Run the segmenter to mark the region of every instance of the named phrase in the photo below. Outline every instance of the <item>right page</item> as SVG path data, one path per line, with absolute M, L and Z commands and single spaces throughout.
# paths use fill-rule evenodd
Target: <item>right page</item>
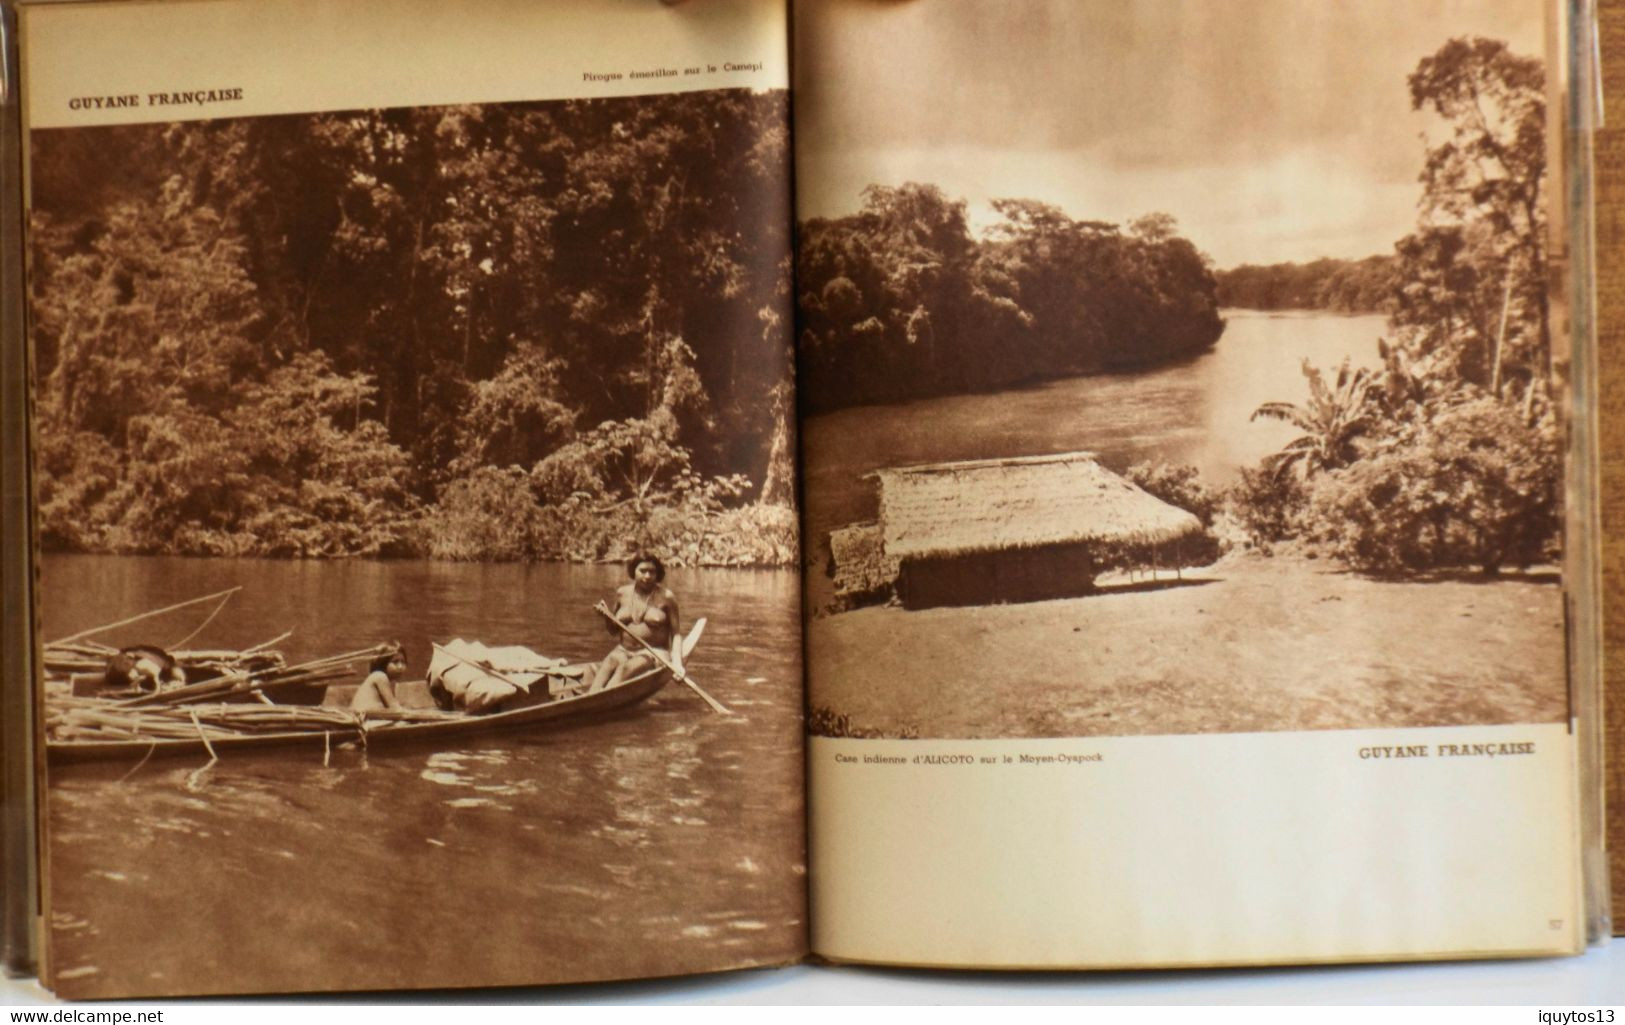
M 1562 954 L 1581 950 L 1585 935 L 1563 573 L 1568 325 L 1552 284 L 1563 249 L 1552 115 L 1563 107 L 1548 58 L 1562 29 L 1539 1 L 1152 2 L 836 0 L 796 7 L 799 346 L 806 518 L 813 950 L 835 960 L 971 967 L 1163 966 Z

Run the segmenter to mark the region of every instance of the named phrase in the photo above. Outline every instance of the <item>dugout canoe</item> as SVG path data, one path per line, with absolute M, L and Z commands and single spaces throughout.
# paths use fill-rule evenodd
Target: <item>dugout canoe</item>
M 435 745 L 445 741 L 479 735 L 563 727 L 609 717 L 646 700 L 663 688 L 672 676 L 664 667 L 656 667 L 599 692 L 546 696 L 546 687 L 537 688 L 534 696 L 517 705 L 481 715 L 411 708 L 403 719 L 390 712 L 345 713 L 349 722 L 335 715 L 332 723 L 292 730 L 226 734 L 199 722 L 196 737 L 130 737 L 126 739 L 55 739 L 47 741 L 47 758 L 51 765 L 106 761 L 131 761 L 179 755 L 226 757 L 229 753 L 243 750 L 299 747 L 320 752 L 353 742 L 369 751 Z M 175 709 L 153 710 L 173 730 Z

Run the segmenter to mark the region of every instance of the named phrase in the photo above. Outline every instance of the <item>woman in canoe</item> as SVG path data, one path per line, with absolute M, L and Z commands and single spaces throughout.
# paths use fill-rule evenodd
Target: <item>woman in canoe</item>
M 612 601 L 599 606 L 613 616 L 615 623 L 606 622 L 606 629 L 620 641 L 597 669 L 589 690 L 594 692 L 616 685 L 633 676 L 653 668 L 657 664 L 643 644 L 664 653 L 680 679 L 683 673 L 678 604 L 674 594 L 663 586 L 665 567 L 658 557 L 639 552 L 628 561 L 627 570 L 631 582 L 618 588 Z

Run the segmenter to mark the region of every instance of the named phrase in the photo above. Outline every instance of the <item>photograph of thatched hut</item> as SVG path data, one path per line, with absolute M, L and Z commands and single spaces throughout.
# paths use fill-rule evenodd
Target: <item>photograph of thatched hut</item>
M 1102 466 L 1091 452 L 949 462 L 883 469 L 869 475 L 878 489 L 880 516 L 877 523 L 853 525 L 831 532 L 830 542 L 837 599 L 849 607 L 895 597 L 907 608 L 1033 601 L 1082 595 L 1094 590 L 1095 576 L 1104 570 L 1146 567 L 1173 569 L 1211 559 L 1211 547 L 1193 542 L 1204 533 L 1197 516 L 1164 502 Z
M 1560 722 L 1567 718 L 1563 580 L 1566 348 L 1547 294 L 1558 184 L 1547 180 L 1546 20 L 1528 0 L 1376 0 L 1343 6 L 1260 0 L 1239 17 L 1230 5 L 1096 0 L 959 0 L 949 5 L 830 0 L 796 6 L 797 380 L 806 548 L 829 561 L 805 586 L 808 709 L 817 734 L 866 738 L 1027 738 L 1390 728 Z

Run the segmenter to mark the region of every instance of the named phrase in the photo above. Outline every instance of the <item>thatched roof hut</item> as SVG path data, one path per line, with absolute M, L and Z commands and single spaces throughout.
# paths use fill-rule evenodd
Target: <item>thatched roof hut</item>
M 1182 541 L 1204 533 L 1197 516 L 1163 502 L 1103 467 L 1090 452 L 944 463 L 879 470 L 873 476 L 879 488 L 879 523 L 845 527 L 830 536 L 837 596 L 854 603 L 894 590 L 906 605 L 978 604 L 1042 599 L 1087 593 L 1101 569 L 1135 565 L 1180 565 Z
M 887 554 L 900 560 L 952 556 L 1083 543 L 1140 546 L 1157 546 L 1203 531 L 1195 515 L 1165 503 L 1101 466 L 1092 453 L 1075 453 L 933 464 L 876 471 L 880 492 L 880 520 Z

